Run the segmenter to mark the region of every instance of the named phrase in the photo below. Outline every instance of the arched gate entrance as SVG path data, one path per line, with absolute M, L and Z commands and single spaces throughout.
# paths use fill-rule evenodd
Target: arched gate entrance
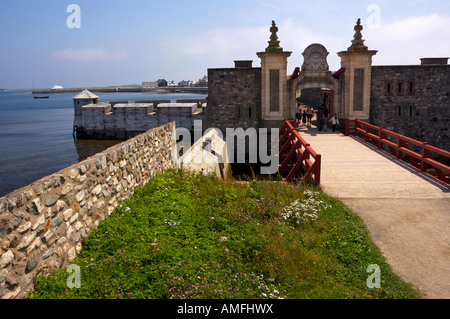
M 344 115 L 341 106 L 341 98 L 342 94 L 341 89 L 342 86 L 339 77 L 343 70 L 340 70 L 334 74 L 329 70 L 328 64 L 326 58 L 329 54 L 324 46 L 316 43 L 307 47 L 303 53 L 304 61 L 300 72 L 300 68 L 296 68 L 288 81 L 288 103 L 290 118 L 295 118 L 296 92 L 299 90 L 310 88 L 321 88 L 323 93 L 322 99 L 328 106 L 330 114 L 337 113 L 339 117 Z

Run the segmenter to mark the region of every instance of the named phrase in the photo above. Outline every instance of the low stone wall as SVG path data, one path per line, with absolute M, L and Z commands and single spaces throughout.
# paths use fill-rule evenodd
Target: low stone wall
M 66 169 L 35 182 L 0 199 L 0 299 L 23 299 L 34 289 L 33 280 L 37 275 L 67 266 L 73 260 L 81 249 L 82 239 L 116 208 L 119 201 L 126 201 L 134 192 L 134 188 L 146 184 L 151 177 L 165 169 L 177 167 L 171 156 L 176 142 L 171 138 L 175 132 L 175 122 L 148 131 L 134 138 L 110 148 Z

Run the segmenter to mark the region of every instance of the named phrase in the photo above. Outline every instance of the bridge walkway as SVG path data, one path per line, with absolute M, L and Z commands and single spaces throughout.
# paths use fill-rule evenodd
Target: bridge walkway
M 427 298 L 450 298 L 450 191 L 449 186 L 406 164 L 355 137 L 348 137 L 341 133 L 325 132 L 318 132 L 314 126 L 306 128 L 300 126 L 299 131 L 301 135 L 322 158 L 321 171 L 321 185 L 328 194 L 341 200 L 364 220 L 375 243 L 380 249 L 394 271 L 406 281 L 411 283 L 425 293 Z

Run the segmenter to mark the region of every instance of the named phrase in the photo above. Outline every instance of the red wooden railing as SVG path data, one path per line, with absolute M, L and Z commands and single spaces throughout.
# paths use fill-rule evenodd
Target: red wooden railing
M 283 173 L 288 172 L 286 180 L 290 182 L 311 182 L 320 186 L 321 155 L 316 153 L 311 147 L 300 135 L 296 128 L 296 120 L 285 120 L 285 123 L 280 131 L 280 160 L 279 171 Z
M 357 119 L 354 120 L 346 119 L 346 136 L 353 135 L 363 138 L 365 142 L 367 142 L 377 146 L 378 148 L 424 172 L 429 173 L 429 168 L 434 169 L 434 174 L 429 174 L 450 185 L 450 176 L 446 175 L 450 173 L 450 167 L 435 159 L 435 157 L 450 159 L 450 152 L 432 146 L 425 142 L 421 142 L 413 139 Z M 354 125 L 350 126 L 352 122 Z

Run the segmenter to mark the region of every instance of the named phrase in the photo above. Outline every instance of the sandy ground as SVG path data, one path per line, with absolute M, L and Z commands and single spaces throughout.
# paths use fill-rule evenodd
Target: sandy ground
M 354 138 L 331 132 L 319 132 L 314 128 L 301 128 L 300 132 L 315 151 L 322 155 L 321 185 L 326 192 L 341 200 L 363 219 L 371 234 L 372 239 L 380 249 L 395 273 L 419 289 L 427 298 L 450 299 L 450 187 L 386 154 Z

